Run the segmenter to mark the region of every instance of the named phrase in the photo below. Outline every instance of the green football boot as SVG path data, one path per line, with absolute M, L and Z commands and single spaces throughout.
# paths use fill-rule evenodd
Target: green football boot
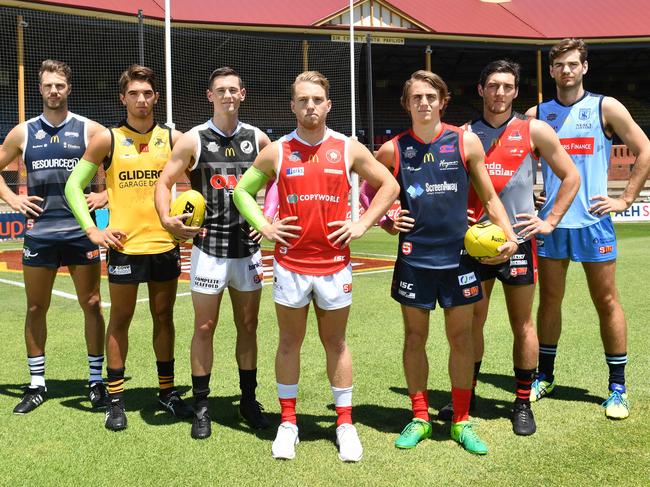
M 485 455 L 488 451 L 487 445 L 481 440 L 473 429 L 469 420 L 451 424 L 451 438 L 462 446 L 466 450 L 471 453 L 479 455 Z
M 432 437 L 432 429 L 429 422 L 415 417 L 402 431 L 399 437 L 395 441 L 395 447 L 402 449 L 410 449 L 415 447 L 421 440 Z
M 531 385 L 530 401 L 535 402 L 539 400 L 544 397 L 549 396 L 553 393 L 556 386 L 556 383 L 554 379 L 551 381 L 547 381 L 546 377 L 543 373 L 539 373 Z
M 605 409 L 606 417 L 610 419 L 626 419 L 629 415 L 629 404 L 625 386 L 614 383 L 610 385 L 610 395 L 606 401 L 602 404 Z

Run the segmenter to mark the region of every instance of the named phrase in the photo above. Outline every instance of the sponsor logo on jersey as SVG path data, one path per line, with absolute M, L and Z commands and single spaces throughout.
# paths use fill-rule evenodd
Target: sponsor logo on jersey
M 431 152 L 427 152 L 424 156 L 423 159 L 423 163 L 430 163 L 434 162 L 434 156 Z
M 122 140 L 121 145 L 127 147 L 133 145 L 134 142 L 132 138 L 126 138 Z
M 258 284 L 262 282 L 264 277 L 263 274 L 255 274 L 253 277 L 253 282 L 256 284 Z
M 408 146 L 403 152 L 404 159 L 405 158 L 410 159 L 415 157 L 417 154 L 417 150 L 412 146 Z
M 490 176 L 511 176 L 515 174 L 515 170 L 506 169 L 500 163 L 496 162 L 490 162 L 485 165 L 487 169 Z
M 401 248 L 402 252 L 404 255 L 408 255 L 411 254 L 412 250 L 412 243 L 410 242 L 403 242 Z
M 414 284 L 409 282 L 401 281 L 399 283 L 399 287 L 406 290 L 412 290 Z
M 326 159 L 331 163 L 337 163 L 341 161 L 342 157 L 341 152 L 335 149 L 331 149 L 326 151 Z
M 345 255 L 336 255 L 338 256 L 334 256 L 333 261 L 336 262 L 340 262 L 345 261 Z
M 40 140 L 44 139 L 47 135 L 47 134 L 44 130 L 40 129 L 35 133 L 35 138 L 36 140 Z
M 23 255 L 26 260 L 30 259 L 31 258 L 36 257 L 40 254 L 37 252 L 33 253 L 28 247 L 24 247 L 23 250 Z
M 279 247 L 279 252 L 282 256 L 283 255 L 287 254 L 288 248 L 286 246 L 283 246 Z M 275 279 L 273 280 L 277 282 L 277 278 L 273 278 Z
M 215 153 L 220 149 L 220 147 L 216 142 L 212 141 L 208 143 L 207 148 L 208 151 Z
M 52 135 L 50 138 L 50 143 L 59 143 L 60 141 L 60 139 L 58 135 Z
M 319 159 L 318 154 L 310 154 L 308 157 L 308 162 L 311 163 L 319 163 Z
M 352 292 L 352 283 L 344 283 L 342 289 L 343 287 L 343 292 L 347 294 Z
M 324 173 L 337 175 L 341 175 L 343 174 L 343 170 L 339 169 L 324 168 Z
M 291 167 L 286 169 L 286 173 L 285 173 L 287 177 L 296 176 L 303 176 L 304 174 L 304 167 Z
M 402 289 L 398 289 L 398 294 L 408 299 L 415 299 L 416 295 L 414 292 L 412 292 L 406 291 Z
M 612 245 L 608 245 L 604 246 L 600 246 L 597 251 L 601 254 L 605 254 L 613 252 L 614 248 L 614 246 Z
M 410 172 L 415 172 L 421 170 L 421 167 L 415 167 L 408 165 L 407 166 L 403 166 L 404 169 Z
M 507 140 L 510 141 L 520 141 L 522 140 L 522 136 L 518 130 L 514 130 L 508 135 Z
M 580 108 L 578 116 L 579 120 L 583 120 L 584 121 L 589 120 L 589 119 L 591 115 L 591 108 Z
M 131 266 L 129 265 L 123 265 L 115 266 L 109 265 L 108 268 L 108 273 L 112 275 L 127 275 L 131 274 Z
M 81 146 L 77 144 L 72 144 L 65 142 L 63 144 L 64 149 L 79 150 L 81 149 Z
M 297 162 L 302 160 L 302 156 L 300 152 L 298 151 L 294 151 L 288 156 L 288 160 L 293 162 Z
M 559 139 L 562 145 L 569 155 L 590 155 L 594 154 L 594 137 L 575 137 L 573 138 L 565 138 Z
M 214 174 L 210 179 L 210 184 L 213 188 L 221 190 L 222 189 L 226 189 L 232 191 L 236 186 L 238 181 L 235 175 L 228 175 Z
M 471 286 L 473 287 L 463 289 L 462 291 L 465 298 L 470 298 L 478 295 L 479 291 L 479 286 Z
M 153 186 L 156 182 L 161 174 L 162 170 L 130 170 L 125 171 L 118 172 L 119 186 L 120 188 L 139 187 Z
M 462 286 L 476 282 L 477 278 L 474 272 L 470 272 L 462 275 L 457 276 L 459 284 Z
M 156 137 L 156 138 L 154 141 L 154 146 L 156 147 L 160 147 L 164 145 L 165 143 L 164 139 L 160 137 Z
M 528 265 L 528 264 L 527 260 L 522 258 L 520 259 L 515 259 L 513 256 L 510 261 L 510 265 Z
M 515 277 L 527 274 L 528 270 L 526 267 L 514 267 L 510 269 L 510 276 Z
M 228 157 L 235 157 L 235 152 L 234 148 L 230 147 L 226 147 L 225 150 L 225 156 Z
M 525 150 L 521 148 L 514 147 L 509 150 L 510 154 L 522 156 L 525 152 Z
M 575 127 L 577 131 L 578 130 L 589 130 L 592 128 L 592 124 L 590 123 L 576 123 Z
M 56 158 L 52 159 L 43 159 L 32 161 L 31 165 L 33 170 L 49 169 L 56 168 L 66 169 L 69 172 L 73 170 L 79 160 L 78 158 L 66 159 L 68 158 Z
M 454 170 L 458 169 L 459 165 L 459 160 L 449 161 L 442 159 L 439 162 L 439 169 L 442 170 Z
M 425 189 L 428 194 L 443 194 L 449 192 L 454 192 L 454 193 L 458 191 L 457 185 L 456 181 L 451 183 L 444 181 L 441 183 L 425 183 Z
M 440 146 L 439 151 L 441 154 L 448 153 L 452 153 L 456 150 L 456 146 L 453 144 L 446 144 Z
M 240 149 L 246 154 L 250 154 L 252 153 L 254 149 L 253 145 L 249 140 L 245 140 L 240 143 Z
M 263 267 L 263 264 L 260 262 L 255 262 L 251 264 L 248 264 L 248 270 L 250 271 Z
M 97 250 L 89 251 L 86 253 L 86 257 L 88 260 L 92 260 L 98 258 L 100 254 L 100 253 L 99 249 L 95 249 Z
M 416 183 L 415 186 L 411 185 L 407 188 L 406 192 L 411 198 L 415 199 L 420 196 L 424 193 L 424 189 L 421 187 L 419 183 Z
M 141 143 L 139 147 L 139 152 L 141 153 L 145 153 L 149 152 L 149 145 L 145 143 Z
M 340 196 L 318 193 L 309 193 L 307 194 L 302 194 L 297 196 L 298 202 L 299 201 L 305 202 L 310 201 L 318 201 L 335 203 L 339 203 L 340 199 Z M 289 195 L 287 199 L 288 201 L 290 196 L 295 196 L 297 195 Z M 293 201 L 289 201 L 290 203 Z
M 553 121 L 557 119 L 557 114 L 552 112 L 546 115 L 546 120 L 551 121 Z
M 287 196 L 287 202 L 292 204 L 298 202 L 298 195 L 294 194 L 290 194 L 288 195 Z
M 614 237 L 602 237 L 599 239 L 600 238 L 595 238 L 591 241 L 595 244 L 599 244 L 598 243 L 604 244 L 611 243 L 616 241 L 616 238 Z
M 79 136 L 79 132 L 67 131 L 65 133 L 64 131 L 64 136 L 67 137 L 71 137 L 78 138 Z

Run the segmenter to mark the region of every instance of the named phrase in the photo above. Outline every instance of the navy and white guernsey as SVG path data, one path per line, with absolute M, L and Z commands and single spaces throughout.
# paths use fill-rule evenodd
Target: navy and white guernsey
M 589 213 L 590 199 L 595 196 L 608 194 L 607 181 L 612 142 L 605 132 L 602 122 L 602 95 L 585 92 L 584 96 L 572 105 L 566 107 L 556 99 L 537 105 L 537 118 L 551 125 L 557 133 L 563 146 L 571 157 L 580 174 L 581 186 L 571 206 L 559 224 L 557 228 L 583 228 L 596 223 L 603 218 Z M 542 157 L 542 171 L 547 201 L 540 211 L 540 218 L 545 218 L 554 204 L 561 182 Z
M 58 126 L 53 126 L 41 115 L 26 122 L 25 139 L 23 155 L 27 173 L 28 195 L 44 198 L 42 205 L 43 213 L 32 222 L 28 222 L 27 235 L 33 238 L 45 240 L 72 240 L 85 236 L 70 209 L 64 195 L 65 185 L 70 174 L 85 152 L 87 141 L 88 119 L 69 112 L 65 120 Z
M 210 121 L 190 129 L 196 138 L 195 161 L 190 170 L 190 179 L 192 188 L 202 193 L 206 201 L 206 212 L 202 232 L 195 237 L 193 243 L 206 254 L 222 258 L 242 258 L 251 255 L 259 250 L 259 245 L 249 238 L 250 226 L 239 213 L 232 198 L 234 188 L 243 174 L 252 164 L 259 152 L 259 129 L 247 124 L 240 122 L 231 136 L 226 135 Z
M 410 265 L 419 268 L 437 269 L 454 268 L 458 266 L 465 233 L 467 229 L 467 200 L 469 185 L 469 177 L 464 158 L 464 151 L 462 143 L 462 132 L 458 127 L 443 124 L 439 135 L 430 143 L 425 143 L 410 130 L 399 135 L 393 139 L 395 159 L 395 167 L 394 174 L 400 185 L 400 196 L 401 208 L 409 211 L 409 216 L 415 219 L 414 228 L 409 232 L 399 234 L 398 258 Z

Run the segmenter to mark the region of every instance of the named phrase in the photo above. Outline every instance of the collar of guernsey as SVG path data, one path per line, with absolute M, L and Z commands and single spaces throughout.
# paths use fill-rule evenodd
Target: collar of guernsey
M 139 133 L 125 123 L 111 130 L 112 138 L 112 153 L 106 173 L 106 183 L 108 192 L 110 212 L 109 226 L 127 233 L 123 253 L 137 255 L 162 253 L 172 249 L 176 245 L 171 236 L 162 226 L 154 206 L 154 187 L 164 166 L 171 156 L 171 131 L 167 126 L 155 124 L 147 133 Z

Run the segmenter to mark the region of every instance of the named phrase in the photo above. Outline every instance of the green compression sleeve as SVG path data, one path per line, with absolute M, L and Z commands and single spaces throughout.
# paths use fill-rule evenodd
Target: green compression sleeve
M 76 219 L 84 232 L 87 228 L 95 226 L 95 224 L 91 217 L 85 197 L 84 190 L 98 171 L 98 166 L 82 158 L 77 164 L 75 168 L 68 178 L 65 188 L 65 195 L 69 205 Z
M 268 223 L 255 199 L 256 194 L 266 185 L 269 178 L 265 173 L 254 167 L 250 167 L 244 174 L 235 187 L 233 196 L 234 202 L 241 215 L 245 218 L 254 229 L 258 231 Z

